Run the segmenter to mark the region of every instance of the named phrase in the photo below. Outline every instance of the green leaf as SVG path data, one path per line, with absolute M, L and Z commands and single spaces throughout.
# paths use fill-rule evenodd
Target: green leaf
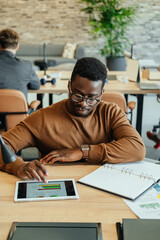
M 102 55 L 105 56 L 118 56 L 123 55 L 124 49 L 129 43 L 129 39 L 127 38 L 126 33 L 130 25 L 131 26 L 132 25 L 137 13 L 137 7 L 132 6 L 128 7 L 124 7 L 121 5 L 121 1 L 115 0 L 79 0 L 82 2 L 86 4 L 86 8 L 82 8 L 81 11 L 85 12 L 88 16 L 88 22 L 91 27 L 91 34 L 92 34 L 94 38 L 102 37 L 105 39 L 105 43 L 104 47 L 100 50 Z

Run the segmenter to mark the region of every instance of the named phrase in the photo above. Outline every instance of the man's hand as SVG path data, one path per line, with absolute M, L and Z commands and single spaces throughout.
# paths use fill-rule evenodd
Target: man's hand
M 34 160 L 26 164 L 23 164 L 18 170 L 17 174 L 20 178 L 24 178 L 26 177 L 30 179 L 35 179 L 39 181 L 39 182 L 43 181 L 43 182 L 47 183 L 46 175 L 47 177 L 48 175 L 48 173 L 44 165 L 37 160 Z
M 51 164 L 58 161 L 61 162 L 71 162 L 78 161 L 82 159 L 82 152 L 80 148 L 77 148 L 73 149 L 68 149 L 56 150 L 52 151 L 44 157 L 39 161 L 43 163 L 44 164 Z

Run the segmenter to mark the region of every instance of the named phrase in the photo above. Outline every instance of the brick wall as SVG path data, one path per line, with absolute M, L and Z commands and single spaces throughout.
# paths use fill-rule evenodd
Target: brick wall
M 129 35 L 132 40 L 134 44 L 134 55 L 138 58 L 148 58 L 153 59 L 157 62 L 160 63 L 160 14 L 160 1 L 158 0 L 152 0 L 154 1 L 147 0 L 135 1 L 129 0 L 126 2 L 131 3 L 135 2 L 138 7 L 138 13 L 137 18 L 135 22 L 135 24 L 131 29 L 130 27 Z
M 87 21 L 87 17 L 84 13 L 80 12 L 80 8 L 84 5 L 78 0 L 4 0 L 0 0 L 0 28 L 6 27 L 10 27 L 14 29 L 19 33 L 22 43 L 63 43 L 70 42 L 75 43 L 80 43 L 84 45 L 86 49 L 86 56 L 96 56 L 103 60 L 99 53 L 99 50 L 103 44 L 103 39 L 93 40 L 89 34 L 89 27 Z M 160 13 L 160 0 L 140 0 L 142 1 L 135 0 L 127 0 L 124 4 L 129 5 L 134 4 L 138 5 L 139 12 L 134 26 L 130 28 L 128 34 L 134 44 L 134 55 L 138 58 L 151 58 L 160 63 Z

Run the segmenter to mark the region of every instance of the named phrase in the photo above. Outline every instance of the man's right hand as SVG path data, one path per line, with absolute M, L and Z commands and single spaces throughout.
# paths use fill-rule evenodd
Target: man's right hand
M 34 160 L 30 162 L 25 164 L 21 165 L 18 170 L 17 173 L 18 176 L 23 179 L 24 178 L 35 179 L 39 181 L 39 182 L 43 181 L 43 182 L 47 183 L 46 175 L 47 177 L 48 175 L 48 173 L 45 167 L 42 163 L 37 160 Z

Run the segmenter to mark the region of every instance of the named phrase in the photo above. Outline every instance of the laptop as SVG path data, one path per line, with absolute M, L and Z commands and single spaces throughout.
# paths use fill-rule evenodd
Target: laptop
M 140 88 L 141 90 L 145 90 L 150 89 L 148 90 L 160 89 L 160 84 L 156 83 L 152 83 L 138 82 L 137 84 Z
M 138 74 L 139 72 L 139 82 L 138 80 L 137 84 L 141 90 L 155 90 L 160 89 L 160 81 L 159 83 L 157 82 L 155 83 L 147 81 L 149 82 L 143 82 L 142 80 L 142 76 L 141 71 L 139 66 Z

